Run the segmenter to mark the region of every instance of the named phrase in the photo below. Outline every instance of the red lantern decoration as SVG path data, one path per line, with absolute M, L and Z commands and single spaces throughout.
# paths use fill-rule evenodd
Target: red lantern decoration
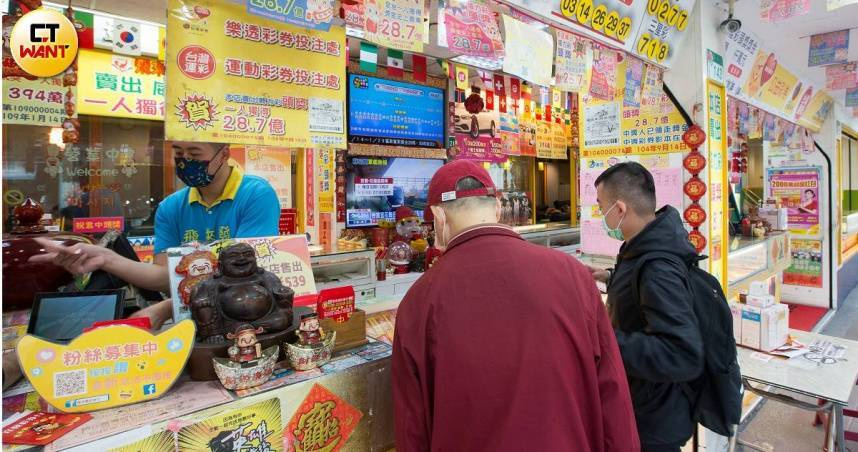
M 700 179 L 696 176 L 693 176 L 684 186 L 684 193 L 693 201 L 699 201 L 703 196 L 706 192 L 707 188 L 705 183 Z
M 698 148 L 706 139 L 706 135 L 704 131 L 698 125 L 694 124 L 689 127 L 683 135 L 682 138 L 685 143 L 689 148 L 694 149 Z
M 698 174 L 705 168 L 706 164 L 706 158 L 700 153 L 695 150 L 688 154 L 683 161 L 683 165 L 685 169 L 694 175 Z
M 707 241 L 703 234 L 696 230 L 692 230 L 688 235 L 688 239 L 697 251 L 699 253 L 703 251 L 706 247 Z
M 707 215 L 704 209 L 698 204 L 694 203 L 685 210 L 684 214 L 684 218 L 692 227 L 697 228 L 705 222 Z
M 483 100 L 480 94 L 480 88 L 476 87 L 472 87 L 472 94 L 468 96 L 464 103 L 466 110 L 470 113 L 475 115 L 483 111 L 485 105 Z

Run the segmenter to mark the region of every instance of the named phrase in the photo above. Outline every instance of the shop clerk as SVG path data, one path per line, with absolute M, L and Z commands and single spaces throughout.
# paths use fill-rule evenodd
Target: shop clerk
M 85 244 L 64 246 L 48 239 L 36 239 L 48 252 L 30 258 L 35 262 L 51 262 L 74 274 L 88 273 L 100 269 L 113 274 L 135 286 L 168 293 L 170 289 L 165 249 L 194 241 L 207 242 L 220 239 L 271 236 L 278 235 L 279 203 L 275 192 L 268 182 L 258 176 L 246 175 L 229 160 L 229 144 L 194 142 L 172 142 L 177 176 L 188 186 L 165 198 L 157 208 L 155 223 L 154 265 L 130 260 L 100 246 Z M 152 320 L 153 328 L 157 328 L 173 314 L 170 300 L 165 300 L 138 312 L 134 316 L 148 316 Z

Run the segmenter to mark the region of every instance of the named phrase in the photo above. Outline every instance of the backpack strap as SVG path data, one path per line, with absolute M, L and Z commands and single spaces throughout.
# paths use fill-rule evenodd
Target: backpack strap
M 647 262 L 655 260 L 662 259 L 677 263 L 681 263 L 681 266 L 686 270 L 686 274 L 690 273 L 693 267 L 698 267 L 700 262 L 708 258 L 706 255 L 698 255 L 688 262 L 683 262 L 679 257 L 674 254 L 666 252 L 651 252 L 640 257 L 635 264 L 633 273 L 632 294 L 636 303 L 640 304 L 639 289 L 640 280 L 643 267 Z M 693 411 L 696 407 L 696 403 L 698 392 L 694 390 L 689 382 L 683 382 L 678 384 L 682 391 L 690 401 Z M 699 318 L 698 320 L 698 328 L 699 326 Z
M 631 288 L 633 298 L 637 304 L 640 304 L 640 298 L 639 285 L 642 271 L 645 264 L 650 261 L 662 259 L 681 264 L 682 267 L 687 269 L 688 266 L 677 256 L 671 253 L 660 251 L 655 251 L 653 252 L 647 253 L 637 259 L 635 263 Z

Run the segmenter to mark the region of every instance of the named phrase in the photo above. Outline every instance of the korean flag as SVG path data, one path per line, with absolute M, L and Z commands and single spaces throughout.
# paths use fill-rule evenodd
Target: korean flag
M 141 55 L 140 34 L 140 24 L 135 22 L 114 19 L 113 35 L 112 37 L 114 53 L 137 56 Z

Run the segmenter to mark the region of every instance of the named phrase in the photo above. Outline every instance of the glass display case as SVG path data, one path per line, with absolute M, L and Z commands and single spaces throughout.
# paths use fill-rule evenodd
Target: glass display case
M 525 240 L 531 243 L 552 248 L 570 255 L 575 255 L 580 247 L 580 229 L 576 227 L 571 227 L 566 223 L 550 223 L 517 227 L 513 229 L 520 234 Z
M 789 249 L 789 232 L 774 232 L 763 238 L 745 237 L 735 237 L 731 239 L 728 257 L 728 269 L 727 273 L 729 292 L 729 297 L 736 297 L 741 292 L 746 292 L 752 281 L 761 280 L 784 271 L 791 264 L 791 255 Z
M 375 281 L 375 253 L 374 249 L 352 250 L 339 250 L 335 248 L 327 250 L 311 247 L 311 263 L 316 284 L 318 290 L 349 285 L 353 286 L 357 292 L 361 286 L 372 285 Z

